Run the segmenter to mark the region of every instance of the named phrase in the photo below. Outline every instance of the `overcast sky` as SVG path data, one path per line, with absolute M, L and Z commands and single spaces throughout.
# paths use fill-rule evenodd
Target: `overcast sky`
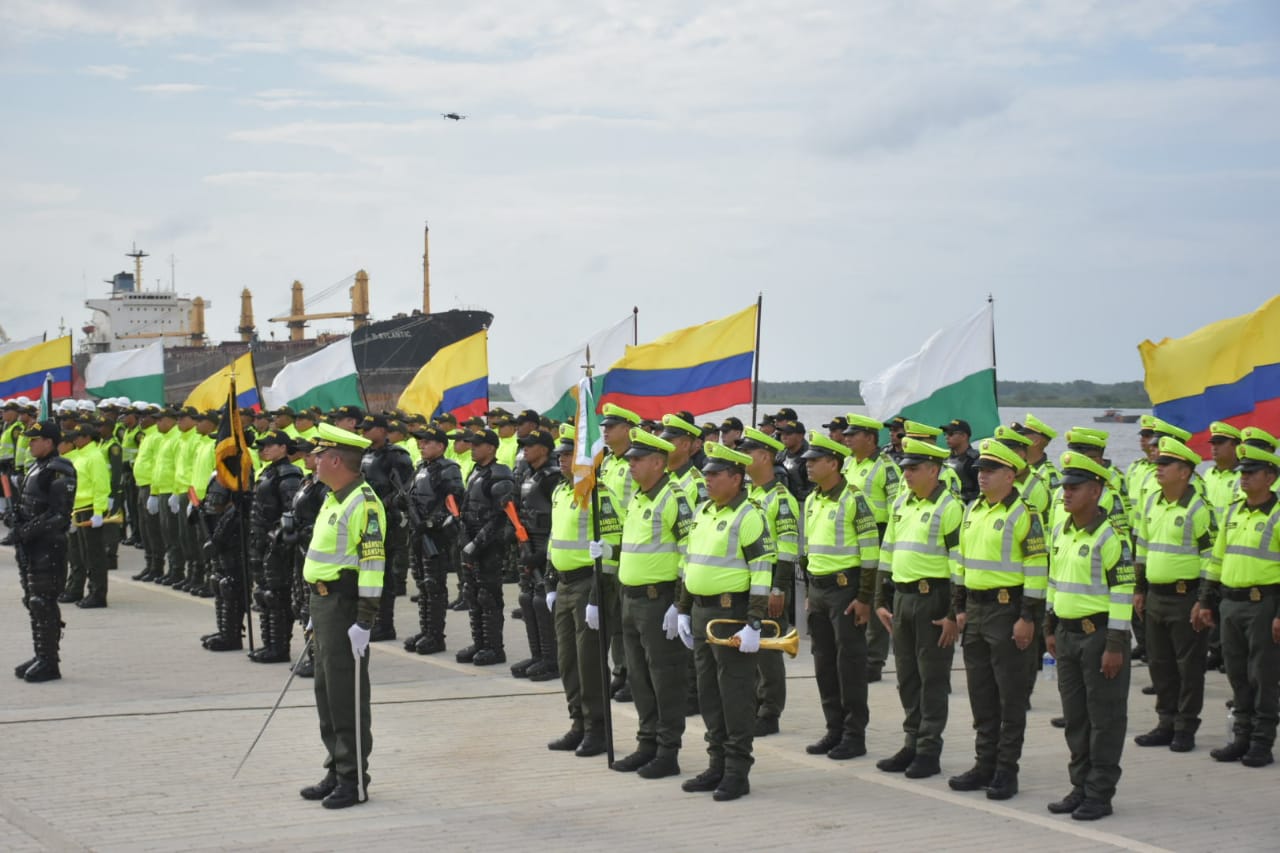
M 1280 3 L 1176 0 L 935 0 L 744 0 L 740 2 L 523 0 L 519 3 L 3 0 L 0 4 L 0 72 L 6 125 L 0 144 L 0 248 L 6 268 L 0 324 L 15 339 L 88 321 L 83 299 L 102 294 L 133 242 L 149 253 L 147 285 L 168 281 L 174 255 L 178 291 L 214 300 L 207 322 L 213 339 L 232 339 L 242 286 L 254 290 L 257 325 L 284 309 L 295 277 L 313 293 L 367 268 L 375 317 L 420 306 L 422 222 L 431 221 L 433 308 L 480 307 L 493 312 L 490 377 L 504 382 L 640 307 L 640 339 L 734 312 L 764 293 L 761 375 L 764 380 L 866 378 L 913 351 L 938 326 L 969 315 L 993 293 L 1002 378 L 1119 381 L 1142 377 L 1136 345 L 1254 309 L 1280 288 Z M 342 295 L 316 310 L 342 310 Z

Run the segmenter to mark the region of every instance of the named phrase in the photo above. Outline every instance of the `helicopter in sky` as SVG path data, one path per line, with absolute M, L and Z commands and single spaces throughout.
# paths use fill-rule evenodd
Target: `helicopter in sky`
M 467 115 L 461 115 L 455 112 L 450 112 L 446 113 L 441 113 L 442 118 L 457 121 L 459 121 L 467 118 Z

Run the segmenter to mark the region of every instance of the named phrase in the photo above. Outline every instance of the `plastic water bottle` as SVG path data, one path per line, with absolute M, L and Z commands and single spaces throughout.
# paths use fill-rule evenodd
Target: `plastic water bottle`
M 1042 659 L 1042 667 L 1040 679 L 1044 681 L 1057 681 L 1056 660 L 1053 655 L 1046 651 Z

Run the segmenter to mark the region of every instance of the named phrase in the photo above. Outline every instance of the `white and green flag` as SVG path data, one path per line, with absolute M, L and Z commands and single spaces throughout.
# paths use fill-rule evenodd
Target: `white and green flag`
M 883 422 L 898 414 L 921 423 L 938 426 L 961 418 L 969 422 L 974 440 L 990 436 L 1000 421 L 997 408 L 994 351 L 993 305 L 989 301 L 980 311 L 964 322 L 938 331 L 927 340 L 918 352 L 861 384 L 861 393 L 871 417 Z
M 625 354 L 626 346 L 632 341 L 633 317 L 629 316 L 618 323 L 598 332 L 568 355 L 530 370 L 510 384 L 511 397 L 515 403 L 535 410 L 555 420 L 563 421 L 575 412 L 574 389 L 582 375 L 585 353 L 588 348 L 597 371 L 594 376 L 594 396 L 598 397 L 609 368 Z
M 595 471 L 603 456 L 604 441 L 591 378 L 582 375 L 576 389 L 569 394 L 575 407 L 575 436 L 573 470 L 573 487 L 580 506 L 586 503 L 595 483 Z
M 99 398 L 124 396 L 134 401 L 164 403 L 164 346 L 162 340 L 145 347 L 117 352 L 101 353 L 92 355 L 85 371 L 85 391 Z
M 316 406 L 326 411 L 341 406 L 349 405 L 362 406 L 358 378 L 350 337 L 346 337 L 306 357 L 288 364 L 277 374 L 270 386 L 263 389 L 264 404 L 269 410 L 288 405 L 296 410 Z

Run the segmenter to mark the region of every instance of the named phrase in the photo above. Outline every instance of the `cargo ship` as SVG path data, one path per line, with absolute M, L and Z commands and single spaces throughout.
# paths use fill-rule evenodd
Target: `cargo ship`
M 293 282 L 289 313 L 269 319 L 287 326 L 288 339 L 261 338 L 255 325 L 251 291 L 242 289 L 238 340 L 211 343 L 206 339 L 204 311 L 213 304 L 200 297 L 180 296 L 174 289 L 142 289 L 142 259 L 149 256 L 135 248 L 125 255 L 134 259 L 135 272 L 120 272 L 107 282 L 112 286 L 108 296 L 84 302 L 93 314 L 82 330 L 85 336 L 75 360 L 76 376 L 81 378 L 92 354 L 140 348 L 165 340 L 166 401 L 180 403 L 200 382 L 247 351 L 252 351 L 259 388 L 268 386 L 282 368 L 343 337 L 344 333 L 323 333 L 307 338 L 306 327 L 316 320 L 350 320 L 352 346 L 366 408 L 377 411 L 394 406 L 401 392 L 436 351 L 492 325 L 494 315 L 484 310 L 452 310 L 434 313 L 430 310 L 429 231 L 424 229 L 423 308 L 377 321 L 370 312 L 369 276 L 363 269 L 312 299 L 318 302 L 349 281 L 350 311 L 309 313 L 302 283 Z M 77 396 L 83 396 L 83 381 L 78 379 Z

